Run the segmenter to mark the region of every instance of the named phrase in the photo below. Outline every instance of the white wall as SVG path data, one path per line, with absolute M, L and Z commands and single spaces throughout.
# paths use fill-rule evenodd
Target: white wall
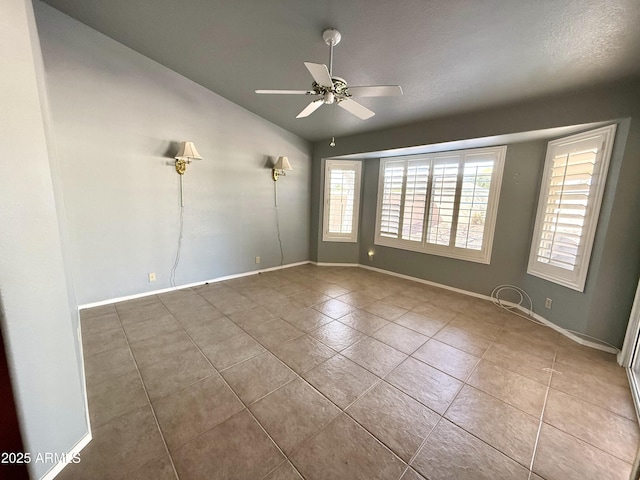
M 46 128 L 49 122 L 40 76 L 42 61 L 36 35 L 31 1 L 26 0 L 6 0 L 0 3 L 0 63 L 3 73 L 0 78 L 0 142 L 2 149 L 0 163 L 0 316 L 25 448 L 35 459 L 38 453 L 66 453 L 89 432 L 77 330 L 78 316 L 63 253 L 65 236 L 60 227 L 65 220 L 57 214 L 62 197 L 57 188 L 57 166 L 48 151 Z M 41 478 L 53 464 L 33 461 L 29 466 L 32 478 Z
M 294 169 L 278 182 L 279 210 L 285 264 L 309 260 L 310 144 L 40 2 L 34 4 L 42 48 L 70 234 L 73 271 L 79 304 L 84 304 L 169 287 L 169 278 L 176 254 L 179 232 L 179 177 L 172 164 L 178 141 L 193 140 L 204 160 L 190 164 L 185 175 L 184 239 L 176 280 L 177 286 L 278 265 L 282 261 L 277 237 L 273 182 L 270 176 L 270 162 L 280 155 L 287 155 Z M 156 272 L 157 282 L 148 282 L 148 272 Z M 261 265 L 255 265 L 255 256 L 261 256 Z M 226 66 L 211 64 L 213 70 Z

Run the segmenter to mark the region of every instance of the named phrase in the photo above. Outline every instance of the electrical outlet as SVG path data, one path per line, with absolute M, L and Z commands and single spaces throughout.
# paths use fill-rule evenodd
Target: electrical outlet
M 261 260 L 260 256 L 256 256 L 255 258 L 255 262 L 256 264 L 260 264 Z
M 155 272 L 152 272 L 148 274 L 149 282 L 153 282 L 156 281 L 156 276 Z
M 546 298 L 545 303 L 545 308 L 547 309 L 551 309 L 552 307 L 552 299 L 550 298 Z

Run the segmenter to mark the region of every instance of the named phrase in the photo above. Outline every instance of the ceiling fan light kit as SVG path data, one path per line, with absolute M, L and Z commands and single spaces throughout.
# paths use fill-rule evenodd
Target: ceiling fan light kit
M 339 31 L 333 28 L 324 29 L 322 36 L 324 41 L 330 48 L 330 54 L 329 67 L 323 64 L 308 62 L 304 63 L 314 80 L 311 90 L 256 90 L 256 93 L 261 94 L 313 95 L 319 97 L 310 103 L 298 114 L 296 118 L 304 118 L 310 115 L 324 104 L 329 105 L 335 104 L 350 113 L 363 120 L 367 119 L 375 115 L 373 111 L 355 101 L 350 97 L 359 96 L 365 97 L 398 96 L 403 94 L 401 87 L 397 85 L 381 85 L 349 87 L 345 79 L 333 75 L 333 47 L 340 43 L 341 35 Z

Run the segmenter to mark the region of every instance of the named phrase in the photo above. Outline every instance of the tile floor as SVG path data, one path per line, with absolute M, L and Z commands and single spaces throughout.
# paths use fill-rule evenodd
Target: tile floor
M 481 300 L 364 269 L 306 265 L 85 310 L 81 314 L 87 384 L 93 440 L 81 453 L 82 462 L 66 467 L 59 479 L 227 479 L 268 480 L 318 479 L 462 480 L 495 479 L 598 480 L 628 478 L 639 441 L 639 430 L 625 373 L 612 355 L 580 346 L 547 328 L 537 326 Z

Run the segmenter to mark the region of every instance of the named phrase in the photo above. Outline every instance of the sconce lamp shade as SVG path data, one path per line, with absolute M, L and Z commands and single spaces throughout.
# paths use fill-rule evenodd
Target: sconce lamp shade
M 293 169 L 290 164 L 288 158 L 285 156 L 279 156 L 273 168 L 277 170 L 284 170 L 289 171 L 293 170 Z
M 181 144 L 180 148 L 175 157 L 176 159 L 189 160 L 201 160 L 202 158 L 198 152 L 193 142 L 186 141 Z

